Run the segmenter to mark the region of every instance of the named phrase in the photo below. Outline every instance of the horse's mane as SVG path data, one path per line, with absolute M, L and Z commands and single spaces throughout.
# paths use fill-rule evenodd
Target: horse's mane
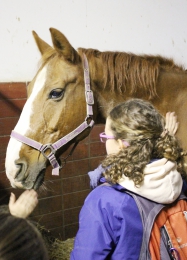
M 81 57 L 84 52 L 88 59 L 90 64 L 96 64 L 95 60 L 98 58 L 101 63 L 103 72 L 103 88 L 110 86 L 111 90 L 113 91 L 117 89 L 122 93 L 128 90 L 131 94 L 135 93 L 139 90 L 143 90 L 148 94 L 150 99 L 156 96 L 156 85 L 160 70 L 172 71 L 176 72 L 178 71 L 182 71 L 186 73 L 183 67 L 174 63 L 173 59 L 166 58 L 161 56 L 145 55 L 136 55 L 131 53 L 121 52 L 101 52 L 95 49 L 89 49 L 79 48 L 78 51 Z M 40 63 L 43 67 L 49 60 L 58 54 L 55 49 L 50 48 L 42 57 Z M 94 74 L 97 75 L 98 73 L 98 67 L 94 67 L 95 71 Z
M 152 98 L 156 95 L 156 85 L 159 73 L 161 69 L 167 70 L 180 71 L 184 71 L 184 67 L 176 65 L 172 59 L 165 58 L 161 56 L 145 55 L 137 55 L 129 53 L 121 52 L 101 52 L 97 50 L 93 49 L 87 49 L 79 48 L 78 50 L 80 54 L 85 53 L 89 61 L 94 64 L 94 58 L 98 58 L 102 61 L 104 86 L 110 85 L 112 91 L 117 87 L 120 92 L 126 91 L 129 86 L 131 94 L 137 92 L 138 89 L 142 88 L 149 93 L 149 97 Z

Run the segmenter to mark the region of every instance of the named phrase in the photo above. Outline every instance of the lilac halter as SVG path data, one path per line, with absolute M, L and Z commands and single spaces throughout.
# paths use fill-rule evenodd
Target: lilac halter
M 13 130 L 12 129 L 11 136 L 11 137 L 16 138 L 15 139 L 36 149 L 42 153 L 45 158 L 49 160 L 53 168 L 52 173 L 52 175 L 59 175 L 59 170 L 61 167 L 58 162 L 55 155 L 56 151 L 66 144 L 81 133 L 86 129 L 88 128 L 92 128 L 94 124 L 93 117 L 93 109 L 92 107 L 94 103 L 94 99 L 92 90 L 90 88 L 90 83 L 89 68 L 87 59 L 85 54 L 83 54 L 84 77 L 85 85 L 85 93 L 87 112 L 87 117 L 86 117 L 84 122 L 71 132 L 54 143 L 52 144 L 42 144 L 34 140 L 20 134 Z M 70 153 L 64 160 L 66 162 L 67 157 L 70 155 L 78 143 L 75 143 L 73 148 Z M 46 152 L 47 150 L 51 152 L 47 156 Z M 90 123 L 88 123 L 89 118 L 90 119 L 91 119 Z

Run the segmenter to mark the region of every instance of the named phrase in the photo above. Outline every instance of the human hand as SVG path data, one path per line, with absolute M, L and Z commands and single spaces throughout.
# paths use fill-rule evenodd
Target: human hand
M 175 112 L 167 112 L 166 115 L 166 120 L 165 118 L 166 123 L 165 125 L 165 129 L 162 133 L 161 135 L 163 138 L 168 131 L 169 135 L 174 136 L 178 129 L 179 123 L 178 121 L 177 123 L 177 115 L 176 117 Z
M 166 115 L 166 123 L 165 128 L 169 133 L 171 135 L 175 135 L 178 129 L 179 123 L 178 121 L 177 123 L 177 115 L 176 117 L 175 112 L 167 112 Z
M 32 212 L 38 203 L 37 192 L 34 190 L 27 190 L 23 192 L 17 200 L 14 193 L 11 193 L 10 199 L 9 202 L 9 209 L 11 214 L 17 217 L 24 218 L 28 217 Z

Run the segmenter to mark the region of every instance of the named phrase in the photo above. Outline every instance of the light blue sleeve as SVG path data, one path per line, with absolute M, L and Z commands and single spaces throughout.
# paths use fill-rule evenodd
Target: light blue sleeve
M 101 177 L 102 173 L 104 170 L 100 164 L 95 170 L 88 172 L 88 173 L 90 180 L 90 185 L 92 189 L 93 187 L 93 189 L 97 187 L 98 185 L 98 183 Z

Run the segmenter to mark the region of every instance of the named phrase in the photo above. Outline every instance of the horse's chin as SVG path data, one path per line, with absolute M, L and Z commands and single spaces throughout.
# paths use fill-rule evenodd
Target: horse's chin
M 11 183 L 11 186 L 14 188 L 23 189 L 27 190 L 26 189 L 30 190 L 31 189 L 38 190 L 41 185 L 43 184 L 44 180 L 45 173 L 46 169 L 45 168 L 41 170 L 37 176 L 35 180 L 35 181 L 26 180 L 21 182 L 20 180 L 20 182 L 14 181 L 16 182 Z

